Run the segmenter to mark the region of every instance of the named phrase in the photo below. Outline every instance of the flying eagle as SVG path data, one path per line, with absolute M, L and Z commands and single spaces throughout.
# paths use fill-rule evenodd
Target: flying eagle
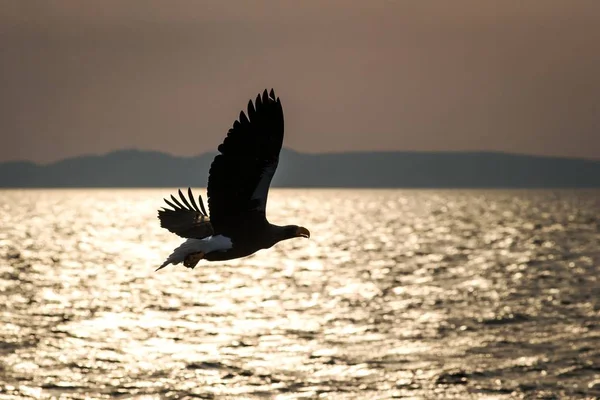
M 242 111 L 218 149 L 219 153 L 211 164 L 207 188 L 209 218 L 200 195 L 197 204 L 189 187 L 187 195 L 189 199 L 179 190 L 179 200 L 171 194 L 171 201 L 164 199 L 171 208 L 163 208 L 158 211 L 161 226 L 187 240 L 174 250 L 157 271 L 171 264 L 183 263 L 185 267 L 193 269 L 200 260 L 221 261 L 244 257 L 271 247 L 280 241 L 297 237 L 310 237 L 310 233 L 306 228 L 295 225 L 280 226 L 269 223 L 266 217 L 266 209 L 269 186 L 277 168 L 284 135 L 284 117 L 280 100 L 272 90 L 258 95 L 254 104 L 249 100 L 246 114 Z

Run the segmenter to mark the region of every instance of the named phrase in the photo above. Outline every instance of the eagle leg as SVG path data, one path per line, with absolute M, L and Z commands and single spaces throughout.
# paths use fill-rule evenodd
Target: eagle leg
M 205 254 L 204 252 L 195 252 L 197 253 L 192 253 L 186 256 L 183 263 L 185 267 L 189 268 L 194 269 L 194 268 L 200 260 L 204 258 Z

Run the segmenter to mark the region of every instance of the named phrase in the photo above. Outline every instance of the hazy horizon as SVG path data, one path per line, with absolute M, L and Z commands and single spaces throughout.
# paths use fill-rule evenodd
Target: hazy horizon
M 50 0 L 42 2 L 7 1 L 0 12 L 0 87 L 0 130 L 3 136 L 0 161 L 25 160 L 44 163 L 87 154 L 99 154 L 127 148 L 164 152 L 178 156 L 191 156 L 215 150 L 248 100 L 264 89 L 273 87 L 283 103 L 286 123 L 286 148 L 309 153 L 361 151 L 488 151 L 594 159 L 600 156 L 600 53 L 594 50 L 600 37 L 600 2 L 590 0 L 486 3 L 473 0 L 410 3 L 341 1 L 318 2 L 266 1 L 236 4 L 236 8 L 217 1 L 175 1 L 166 6 L 156 0 L 87 2 Z
M 391 153 L 422 154 L 500 154 L 531 157 L 547 157 L 559 159 L 567 159 L 596 162 L 600 161 L 600 156 L 596 157 L 578 157 L 566 156 L 540 155 L 524 153 L 489 150 L 476 151 L 448 150 L 433 151 L 423 150 L 403 151 L 405 150 L 361 150 L 335 151 L 298 151 L 284 146 L 281 151 L 289 151 L 305 155 L 338 155 L 361 154 L 387 154 Z M 78 154 L 59 159 L 42 162 L 32 160 L 18 159 L 14 160 L 0 161 L 0 164 L 15 162 L 32 162 L 37 165 L 42 166 L 46 166 L 71 159 L 93 157 L 101 157 L 116 153 L 125 152 L 156 153 L 160 153 L 171 157 L 188 159 L 189 158 L 201 157 L 207 154 L 217 153 L 217 149 L 200 152 L 196 154 L 184 155 L 176 154 L 161 150 L 145 149 L 132 147 L 91 153 L 86 153 Z
M 556 188 L 577 187 L 600 188 L 600 161 L 564 158 L 553 158 L 501 153 L 409 152 L 359 152 L 308 154 L 284 150 L 272 185 L 280 187 L 318 187 L 457 188 Z M 11 163 L 0 163 L 0 187 L 184 187 L 196 185 L 205 185 L 215 153 L 205 153 L 196 157 L 175 157 L 159 152 L 145 152 L 126 150 L 99 156 L 78 157 L 55 163 L 34 166 L 29 164 Z

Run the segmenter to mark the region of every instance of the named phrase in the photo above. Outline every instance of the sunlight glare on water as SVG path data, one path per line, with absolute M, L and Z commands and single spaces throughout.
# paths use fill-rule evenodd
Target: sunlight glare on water
M 438 398 L 592 398 L 600 395 L 600 286 L 598 282 L 600 251 L 600 191 L 286 190 L 273 190 L 268 204 L 272 223 L 305 225 L 311 232 L 311 240 L 295 239 L 243 259 L 217 263 L 202 262 L 193 270 L 173 265 L 155 274 L 154 269 L 184 240 L 160 228 L 156 211 L 171 189 L 99 190 L 2 190 L 0 196 L 0 398 L 210 398 Z

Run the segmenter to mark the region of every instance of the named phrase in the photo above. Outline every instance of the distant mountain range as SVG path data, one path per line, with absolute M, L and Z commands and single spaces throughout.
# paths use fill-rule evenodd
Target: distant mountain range
M 283 149 L 273 185 L 281 187 L 447 188 L 600 188 L 600 161 L 484 152 L 360 152 L 321 154 L 309 154 Z M 159 152 L 132 150 L 121 150 L 102 155 L 79 156 L 42 166 L 31 162 L 10 162 L 0 163 L 0 187 L 206 187 L 209 167 L 216 153 L 207 153 L 193 157 L 178 157 Z

